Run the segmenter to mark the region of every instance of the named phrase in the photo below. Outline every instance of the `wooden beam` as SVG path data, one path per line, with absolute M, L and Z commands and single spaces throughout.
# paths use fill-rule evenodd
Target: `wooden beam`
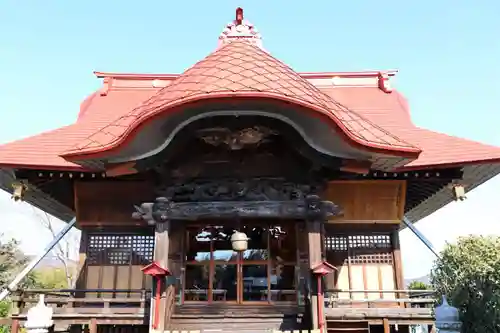
M 370 220 L 371 219 L 364 220 L 360 220 L 342 219 L 342 217 L 340 217 L 340 218 L 327 221 L 326 223 L 329 224 L 340 225 L 338 224 L 349 225 L 355 224 L 372 225 L 397 225 L 401 224 L 401 220 L 374 220 L 376 219 Z
M 106 168 L 106 176 L 109 177 L 115 177 L 134 174 L 137 174 L 138 172 L 135 168 L 135 162 L 128 162 L 124 163 L 111 165 Z
M 309 196 L 301 200 L 286 200 L 282 201 L 278 200 L 240 201 L 198 201 L 180 202 L 170 201 L 164 198 L 157 198 L 155 204 L 151 203 L 144 203 L 135 211 L 134 218 L 148 221 L 152 219 L 160 223 L 164 220 L 188 220 L 190 221 L 209 218 L 216 219 L 233 219 L 238 217 L 247 218 L 313 219 L 318 216 L 322 219 L 326 219 L 341 213 L 340 207 L 329 201 L 322 201 L 318 196 Z
M 341 167 L 340 166 L 340 171 L 349 172 L 357 174 L 368 174 L 370 171 L 371 166 L 371 162 L 367 161 L 348 160 L 344 160 Z
M 407 192 L 407 188 L 408 184 L 405 180 L 400 186 L 399 191 L 400 189 L 400 192 L 397 198 L 398 202 L 399 214 L 398 213 L 399 223 L 400 223 L 403 218 L 405 213 L 405 209 Z

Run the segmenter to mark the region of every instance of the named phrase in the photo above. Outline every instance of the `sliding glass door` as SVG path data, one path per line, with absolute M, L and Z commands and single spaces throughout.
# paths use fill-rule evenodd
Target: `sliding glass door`
M 230 238 L 236 228 L 232 225 L 200 225 L 188 227 L 186 232 L 185 253 L 185 268 L 183 288 L 184 302 L 231 302 L 239 304 L 253 302 L 293 302 L 297 300 L 296 241 L 295 224 L 291 222 L 284 226 L 280 225 L 256 223 L 240 223 L 237 230 L 245 233 L 248 238 L 248 249 L 241 253 L 237 253 L 232 250 Z

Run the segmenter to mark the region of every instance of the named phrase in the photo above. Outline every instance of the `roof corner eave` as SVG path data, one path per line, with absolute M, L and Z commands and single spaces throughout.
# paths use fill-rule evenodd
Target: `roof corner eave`
M 30 186 L 30 190 L 24 201 L 37 208 L 63 221 L 68 222 L 75 216 L 73 211 L 34 186 Z M 12 193 L 12 185 L 16 179 L 12 169 L 0 168 L 0 189 L 8 193 Z
M 480 163 L 463 165 L 463 176 L 461 181 L 467 193 L 473 190 L 496 176 L 500 174 L 500 161 L 490 163 Z M 436 193 L 425 200 L 405 214 L 408 219 L 411 223 L 415 223 L 437 211 L 455 200 L 451 191 L 448 187 L 444 187 Z M 402 229 L 404 229 L 405 225 L 401 225 Z

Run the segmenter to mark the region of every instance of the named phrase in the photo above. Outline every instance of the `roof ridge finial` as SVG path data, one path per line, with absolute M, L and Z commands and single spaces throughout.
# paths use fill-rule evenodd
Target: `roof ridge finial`
M 235 40 L 244 41 L 262 48 L 262 38 L 259 32 L 254 27 L 251 23 L 244 19 L 243 9 L 239 6 L 236 11 L 235 19 L 227 25 L 219 37 L 219 47 L 230 43 Z
M 235 22 L 237 25 L 241 25 L 243 21 L 244 17 L 243 13 L 243 9 L 240 7 L 239 6 L 236 10 L 236 15 Z

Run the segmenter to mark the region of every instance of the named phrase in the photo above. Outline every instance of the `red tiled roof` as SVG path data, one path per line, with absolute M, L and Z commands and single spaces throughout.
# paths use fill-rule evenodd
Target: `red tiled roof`
M 425 167 L 468 164 L 486 162 L 500 162 L 500 147 L 493 146 L 417 127 L 411 121 L 409 108 L 406 100 L 399 92 L 394 91 L 390 94 L 385 94 L 374 88 L 327 88 L 322 89 L 325 93 L 339 102 L 355 110 L 369 120 L 394 134 L 398 137 L 421 148 L 422 152 L 417 159 L 407 164 L 403 169 L 416 169 Z
M 418 158 L 406 165 L 404 169 L 440 166 L 474 164 L 485 162 L 500 162 L 500 148 L 419 128 L 412 123 L 407 102 L 397 91 L 386 93 L 376 87 L 314 86 L 286 66 L 254 46 L 241 43 L 232 43 L 220 49 L 185 72 L 182 76 L 168 78 L 170 85 L 162 89 L 150 86 L 137 88 L 111 88 L 104 97 L 98 92 L 89 96 L 82 104 L 78 120 L 75 124 L 0 146 L 0 166 L 51 169 L 83 169 L 80 165 L 65 160 L 61 155 L 70 151 L 79 155 L 81 150 L 74 150 L 75 145 L 83 149 L 97 148 L 119 142 L 129 129 L 127 125 L 136 124 L 175 103 L 183 103 L 190 99 L 225 94 L 237 94 L 274 97 L 317 108 L 323 112 L 330 112 L 351 137 L 364 143 L 403 149 L 418 147 L 423 151 Z M 109 133 L 107 142 L 101 135 L 105 132 Z M 100 141 L 93 140 L 97 134 Z
M 2 145 L 0 145 L 0 166 L 14 167 L 19 166 L 43 169 L 72 169 L 79 170 L 84 169 L 79 165 L 68 161 L 59 156 L 65 151 L 76 145 L 100 128 L 110 123 L 122 112 L 126 112 L 156 93 L 158 89 L 143 89 L 139 90 L 112 90 L 106 96 L 102 96 L 97 92 L 90 95 L 81 105 L 78 121 L 74 124 Z
M 336 102 L 287 66 L 256 46 L 246 42 L 234 42 L 223 46 L 189 69 L 169 85 L 145 102 L 99 130 L 81 142 L 77 146 L 62 155 L 71 160 L 113 149 L 124 142 L 128 135 L 146 120 L 179 105 L 204 99 L 227 97 L 240 97 L 273 98 L 297 104 L 318 112 L 334 123 L 349 140 L 365 149 L 383 151 L 391 155 L 417 157 L 420 152 L 419 148 L 401 139 L 366 119 L 357 113 Z

